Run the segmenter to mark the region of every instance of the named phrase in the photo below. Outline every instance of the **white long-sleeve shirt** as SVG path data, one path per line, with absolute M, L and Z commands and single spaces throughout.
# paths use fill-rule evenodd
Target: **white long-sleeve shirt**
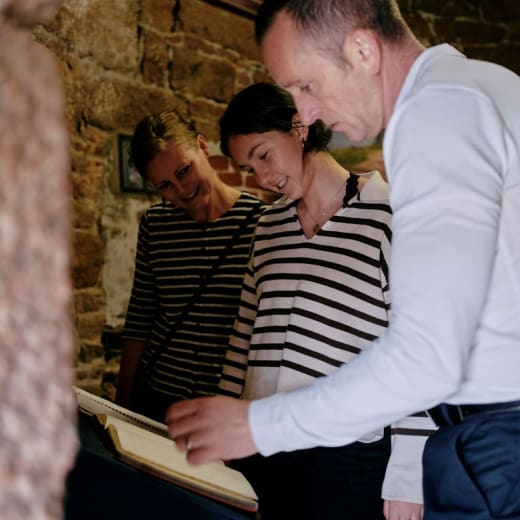
M 410 69 L 385 133 L 384 156 L 390 183 L 390 200 L 393 211 L 393 246 L 389 271 L 393 297 L 391 326 L 355 359 L 328 376 L 317 380 L 309 387 L 253 401 L 248 416 L 255 444 L 263 455 L 315 446 L 333 446 L 348 443 L 400 417 L 446 402 L 455 404 L 506 401 L 520 398 L 520 181 L 520 77 L 499 66 L 468 59 L 446 44 L 425 50 Z

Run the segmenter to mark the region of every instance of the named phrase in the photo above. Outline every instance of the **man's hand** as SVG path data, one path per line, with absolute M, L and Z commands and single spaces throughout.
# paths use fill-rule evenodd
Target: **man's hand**
M 384 513 L 386 520 L 422 520 L 423 516 L 423 505 L 415 503 L 400 501 L 392 501 L 384 500 Z
M 169 437 L 173 439 L 180 450 L 187 452 L 187 460 L 193 464 L 200 464 L 218 460 L 229 460 L 248 456 L 257 452 L 249 427 L 248 420 L 249 401 L 240 400 L 227 397 L 217 396 L 183 401 L 173 404 L 167 411 L 165 420 L 169 428 Z

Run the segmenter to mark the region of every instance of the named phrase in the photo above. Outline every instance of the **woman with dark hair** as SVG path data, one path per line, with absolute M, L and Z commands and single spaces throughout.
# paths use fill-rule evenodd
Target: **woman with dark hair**
M 163 200 L 146 211 L 140 221 L 133 286 L 125 323 L 123 353 L 116 399 L 118 403 L 161 421 L 170 403 L 192 397 L 216 394 L 230 334 L 238 307 L 241 287 L 255 226 L 264 206 L 262 201 L 223 182 L 208 160 L 209 150 L 207 140 L 171 110 L 145 117 L 137 124 L 131 143 L 131 160 L 141 176 L 156 188 Z
M 265 211 L 257 226 L 250 263 L 245 276 L 238 316 L 220 383 L 222 393 L 251 400 L 299 388 L 349 362 L 383 332 L 388 323 L 390 310 L 388 275 L 391 234 L 391 212 L 388 202 L 388 187 L 377 171 L 356 175 L 344 169 L 326 148 L 332 133 L 319 121 L 309 126 L 302 125 L 291 96 L 285 91 L 271 84 L 263 83 L 250 86 L 236 95 L 220 120 L 222 151 L 236 161 L 241 169 L 254 174 L 259 185 L 282 194 L 281 198 Z M 432 425 L 424 413 L 424 417 L 405 418 L 393 432 L 394 449 L 390 458 L 390 428 L 366 435 L 360 442 L 340 447 L 322 447 L 264 457 L 258 455 L 232 463 L 247 475 L 259 495 L 262 520 L 383 519 L 383 498 L 396 502 L 407 518 L 422 518 L 421 457 L 425 436 L 415 436 L 418 426 L 428 429 Z

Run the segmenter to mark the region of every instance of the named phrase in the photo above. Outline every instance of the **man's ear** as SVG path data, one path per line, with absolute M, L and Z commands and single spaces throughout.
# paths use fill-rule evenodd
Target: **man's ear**
M 209 156 L 209 146 L 207 141 L 203 135 L 199 134 L 197 136 L 197 141 L 200 149 L 204 152 L 206 156 Z
M 346 35 L 343 46 L 343 55 L 347 63 L 353 67 L 363 67 L 370 73 L 375 74 L 379 73 L 381 69 L 382 49 L 380 39 L 374 31 L 363 29 L 357 29 Z

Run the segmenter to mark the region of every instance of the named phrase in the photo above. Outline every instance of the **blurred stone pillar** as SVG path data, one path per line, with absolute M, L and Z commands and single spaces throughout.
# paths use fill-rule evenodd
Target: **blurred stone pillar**
M 74 343 L 70 316 L 71 292 L 69 269 L 69 160 L 68 141 L 64 118 L 64 100 L 59 72 L 50 52 L 32 40 L 31 27 L 52 15 L 59 2 L 48 0 L 0 0 L 0 518 L 31 520 L 61 517 L 65 478 L 72 465 L 77 447 L 75 423 L 74 378 Z

